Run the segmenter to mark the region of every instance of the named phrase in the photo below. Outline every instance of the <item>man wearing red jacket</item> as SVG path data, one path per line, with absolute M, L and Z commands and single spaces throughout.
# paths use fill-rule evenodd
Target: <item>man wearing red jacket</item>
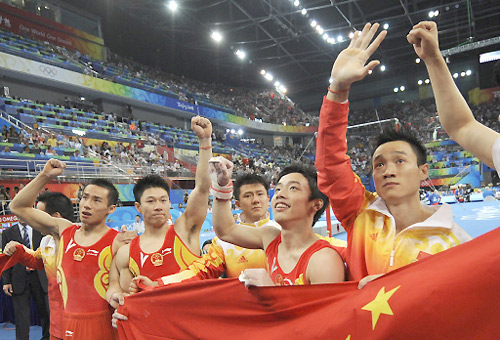
M 409 133 L 395 131 L 388 131 L 380 136 L 372 157 L 373 177 L 377 193 L 372 193 L 366 190 L 351 168 L 350 158 L 346 155 L 347 149 L 346 135 L 349 109 L 348 95 L 351 84 L 361 80 L 381 62 L 374 60 L 366 63 L 385 37 L 387 32 L 383 31 L 371 42 L 380 25 L 366 24 L 361 32 L 356 32 L 349 46 L 339 54 L 333 66 L 331 74 L 331 83 L 321 109 L 316 154 L 316 166 L 318 170 L 318 185 L 320 190 L 328 195 L 335 214 L 348 233 L 348 246 L 346 254 L 350 280 L 359 280 L 369 275 L 373 275 L 371 279 L 425 257 L 455 246 L 471 239 L 467 233 L 454 223 L 451 208 L 447 205 L 431 207 L 420 203 L 419 194 L 420 183 L 427 178 L 429 166 L 426 162 L 426 151 L 421 142 Z

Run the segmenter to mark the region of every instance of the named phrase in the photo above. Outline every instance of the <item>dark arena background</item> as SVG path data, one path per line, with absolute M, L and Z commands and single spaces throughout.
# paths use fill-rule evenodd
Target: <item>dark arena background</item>
M 350 108 L 347 139 L 352 168 L 367 189 L 374 192 L 371 155 L 374 149 L 374 137 L 387 127 L 409 128 L 424 142 L 428 152 L 429 176 L 420 186 L 421 202 L 430 205 L 450 204 L 455 222 L 474 238 L 496 228 L 500 222 L 500 181 L 497 172 L 450 138 L 440 122 L 427 69 L 405 37 L 413 26 L 426 19 L 438 24 L 440 49 L 456 85 L 478 121 L 496 131 L 500 131 L 500 86 L 495 82 L 494 67 L 500 57 L 500 0 L 415 1 L 307 0 L 97 0 L 0 0 L 0 220 L 3 233 L 19 221 L 9 208 L 9 203 L 42 169 L 50 158 L 66 162 L 66 171 L 44 189 L 50 192 L 62 192 L 73 201 L 75 216 L 79 216 L 79 201 L 85 184 L 98 177 L 112 180 L 119 192 L 119 207 L 105 220 L 109 228 L 135 230 L 137 214 L 132 189 L 137 180 L 149 174 L 158 174 L 170 184 L 171 215 L 173 223 L 185 210 L 185 194 L 194 190 L 199 148 L 197 137 L 191 129 L 191 118 L 196 115 L 208 118 L 213 124 L 212 144 L 214 156 L 222 156 L 234 162 L 234 178 L 246 173 L 257 173 L 271 182 L 269 193 L 273 197 L 276 176 L 285 167 L 295 162 L 313 165 L 316 159 L 316 144 L 320 107 L 329 87 L 332 66 L 339 53 L 347 47 L 355 31 L 360 31 L 367 22 L 377 23 L 389 33 L 371 59 L 380 60 L 380 64 L 364 80 L 354 84 L 349 91 Z M 15 320 L 11 298 L 2 291 L 0 295 L 0 339 L 15 339 Z M 313 228 L 317 234 L 347 240 L 346 232 L 330 207 Z M 213 236 L 211 202 L 200 233 L 200 245 Z M 30 336 L 34 339 L 41 336 L 40 318 L 32 307 Z M 242 212 L 233 204 L 233 214 Z

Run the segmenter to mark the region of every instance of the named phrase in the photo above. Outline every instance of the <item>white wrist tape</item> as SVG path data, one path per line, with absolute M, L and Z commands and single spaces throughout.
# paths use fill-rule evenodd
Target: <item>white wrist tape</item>
M 220 186 L 217 182 L 213 181 L 212 180 L 212 184 L 210 188 L 210 194 L 214 197 L 218 199 L 227 200 L 231 200 L 233 195 L 233 185 L 232 181 L 228 182 L 230 183 L 224 186 Z

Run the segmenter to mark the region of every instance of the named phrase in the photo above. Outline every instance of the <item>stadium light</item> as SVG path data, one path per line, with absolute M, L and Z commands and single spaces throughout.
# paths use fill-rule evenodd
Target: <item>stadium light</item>
M 231 133 L 234 134 L 236 132 L 235 129 L 231 129 Z
M 335 44 L 336 42 L 337 41 L 333 38 L 332 37 L 328 38 L 327 42 L 331 44 Z
M 306 15 L 307 13 L 307 9 L 303 8 L 301 11 L 302 16 L 303 15 Z
M 264 76 L 268 81 L 272 81 L 274 77 L 273 76 L 272 74 L 268 73 L 267 72 Z
M 287 88 L 285 88 L 282 84 L 279 89 L 282 93 L 287 93 Z
M 400 86 L 400 91 L 405 91 L 405 86 Z
M 243 51 L 238 49 L 235 53 L 235 54 L 238 58 L 242 60 L 245 59 L 246 55 L 247 54 Z
M 349 38 L 352 39 L 354 36 L 354 32 L 350 32 L 349 34 Z
M 429 18 L 433 18 L 434 16 L 434 11 L 430 11 L 428 14 Z
M 331 77 L 329 79 L 329 83 L 332 83 L 334 79 Z
M 166 5 L 170 11 L 174 12 L 178 9 L 178 5 L 176 1 L 169 1 Z
M 422 80 L 418 80 L 418 85 L 422 85 L 423 83 L 423 81 Z
M 383 26 L 383 29 L 386 30 L 389 28 L 389 24 L 387 23 L 386 22 Z
M 281 85 L 279 81 L 276 81 L 274 84 L 275 87 L 279 87 Z
M 420 58 L 416 58 L 415 61 L 418 65 L 421 61 L 421 59 Z
M 319 25 L 318 26 L 317 24 L 316 29 L 319 34 L 323 34 L 324 33 L 324 29 Z
M 323 37 L 324 40 L 328 41 L 330 37 L 329 36 L 327 33 L 324 33 L 322 37 Z
M 337 38 L 337 40 L 339 43 L 344 41 L 344 39 L 342 35 L 339 35 Z
M 212 31 L 211 36 L 212 39 L 218 43 L 223 40 L 222 34 L 218 31 Z
M 316 20 L 312 20 L 310 23 L 311 27 L 313 27 L 313 28 L 317 26 L 317 21 Z
M 467 76 L 470 76 L 472 72 L 471 70 L 467 70 L 466 73 Z
M 454 73 L 453 76 L 453 78 L 456 78 L 454 79 L 458 78 L 459 74 L 458 73 Z
M 266 73 L 266 72 L 263 68 L 260 72 L 260 74 L 264 76 Z
M 429 84 L 430 82 L 431 81 L 427 78 L 427 80 L 426 78 L 424 82 L 426 83 L 424 84 Z
M 300 5 L 300 1 L 299 0 L 295 0 L 294 2 L 294 6 L 297 7 Z
M 464 77 L 466 74 L 463 70 L 460 74 L 461 77 Z
M 241 129 L 240 130 L 239 128 L 238 133 L 240 136 L 243 134 L 243 130 Z
M 398 89 L 400 88 L 396 87 L 392 90 L 396 93 L 400 90 Z
M 380 69 L 382 72 L 386 71 L 386 66 L 385 65 L 381 65 L 380 68 Z
M 373 72 L 373 70 L 369 70 L 368 73 L 368 74 L 372 74 Z

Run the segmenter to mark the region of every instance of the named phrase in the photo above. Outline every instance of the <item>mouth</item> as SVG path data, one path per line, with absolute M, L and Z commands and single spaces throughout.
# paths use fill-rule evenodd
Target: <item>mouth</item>
M 383 187 L 391 187 L 396 186 L 399 184 L 394 182 L 393 182 L 389 182 L 385 184 L 384 183 Z
M 275 210 L 278 211 L 282 211 L 287 209 L 291 207 L 287 204 L 282 202 L 277 202 L 274 206 Z
M 88 212 L 84 211 L 82 211 L 81 214 L 82 218 L 88 218 L 92 216 L 92 214 Z

